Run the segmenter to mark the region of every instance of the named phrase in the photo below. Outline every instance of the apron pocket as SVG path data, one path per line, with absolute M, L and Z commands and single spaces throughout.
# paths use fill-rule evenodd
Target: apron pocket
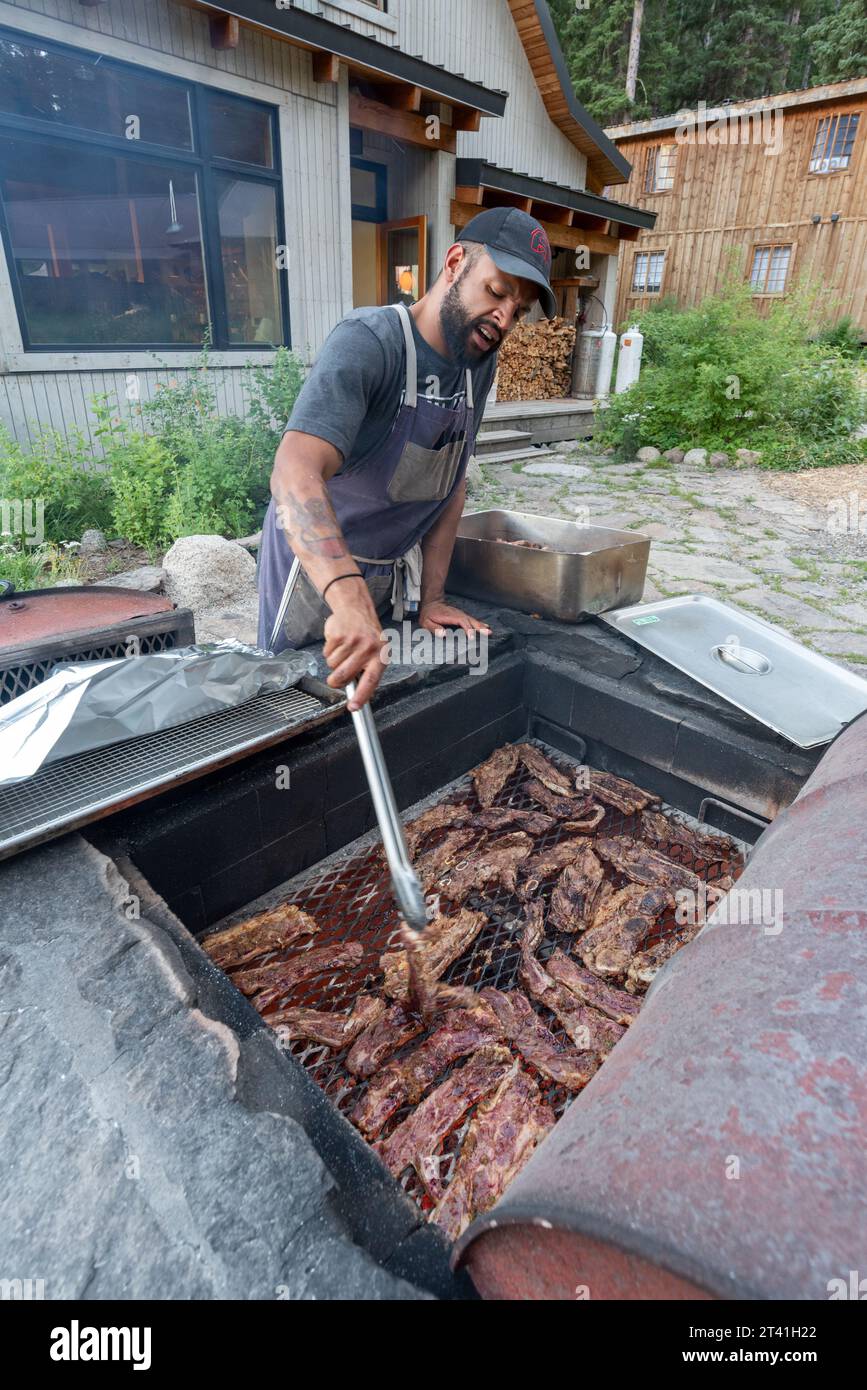
M 437 450 L 428 449 L 411 442 L 406 444 L 387 488 L 388 499 L 395 503 L 441 501 L 448 496 L 454 484 L 467 440 L 462 437 Z

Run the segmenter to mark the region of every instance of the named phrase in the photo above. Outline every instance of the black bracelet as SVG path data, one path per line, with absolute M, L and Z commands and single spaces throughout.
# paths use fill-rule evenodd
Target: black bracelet
M 329 589 L 332 585 L 346 579 L 357 579 L 364 580 L 364 576 L 359 573 L 347 573 L 336 577 L 330 581 L 322 592 L 322 598 L 324 602 Z

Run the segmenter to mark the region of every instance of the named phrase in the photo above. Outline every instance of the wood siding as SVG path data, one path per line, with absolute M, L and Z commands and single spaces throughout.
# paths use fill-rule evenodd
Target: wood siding
M 672 191 L 648 194 L 644 190 L 645 159 L 650 146 L 676 142 L 673 129 L 617 139 L 618 146 L 634 166 L 630 184 L 608 190 L 610 197 L 658 212 L 654 231 L 645 231 L 622 251 L 615 320 L 620 325 L 661 296 L 674 295 L 682 304 L 694 304 L 718 289 L 733 258 L 745 279 L 750 275 L 755 245 L 785 244 L 793 247 L 788 286 L 803 274 L 815 278 L 831 290 L 834 317 L 849 314 L 867 330 L 867 99 L 863 94 L 814 105 L 787 108 L 781 114 L 782 134 L 777 152 L 761 143 L 680 143 Z M 808 168 L 819 119 L 824 115 L 858 111 L 860 121 L 849 169 L 831 174 L 810 174 Z M 666 255 L 661 295 L 639 296 L 631 294 L 634 254 L 663 249 Z M 759 303 L 766 306 L 772 297 L 760 296 Z M 832 212 L 840 215 L 835 225 L 830 222 Z

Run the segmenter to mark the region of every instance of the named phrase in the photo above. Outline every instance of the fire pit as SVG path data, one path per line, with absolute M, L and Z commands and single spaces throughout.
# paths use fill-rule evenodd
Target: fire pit
M 532 625 L 514 614 L 516 646 L 502 642 L 486 674 L 473 678 L 456 670 L 384 690 L 376 718 L 399 804 L 409 816 L 465 789 L 469 771 L 504 744 L 532 738 L 564 769 L 583 763 L 629 779 L 656 795 L 661 813 L 733 836 L 742 851 L 798 792 L 819 758 L 788 745 L 680 676 L 591 625 L 567 635 L 552 624 Z M 244 763 L 115 814 L 90 834 L 141 893 L 144 911 L 156 894 L 199 939 L 274 904 L 291 900 L 316 919 L 320 930 L 311 945 L 357 943 L 361 957 L 273 1002 L 273 1009 L 291 1004 L 345 1013 L 362 992 L 376 992 L 381 983 L 379 956 L 393 944 L 397 921 L 379 857 L 369 796 L 351 729 L 342 721 L 323 731 L 298 732 L 290 746 L 253 755 Z M 281 1068 L 284 1103 L 304 1127 L 337 1181 L 358 1243 L 417 1285 L 445 1297 L 467 1297 L 471 1285 L 450 1266 L 465 1251 L 479 1221 L 462 1237 L 458 1251 L 428 1218 L 431 1200 L 411 1171 L 395 1182 L 348 1116 L 367 1084 L 346 1071 L 346 1052 L 295 1038 L 283 1051 L 259 1014 L 203 952 L 191 945 L 184 958 L 208 998 L 207 1011 L 243 1039 L 268 1038 Z M 499 891 L 483 901 L 488 924 L 444 977 L 450 985 L 510 990 L 517 984 L 521 903 Z M 573 1098 L 546 1082 L 542 1090 L 558 1122 L 514 1184 L 520 1187 L 564 1126 L 590 1103 L 637 1029 L 644 1030 L 644 1009 L 585 1090 Z M 695 862 L 674 844 L 661 849 L 711 885 L 740 871 L 738 858 L 712 866 Z M 504 787 L 497 803 L 530 807 L 517 774 Z M 601 828 L 609 838 L 638 827 L 610 807 Z M 449 1177 L 465 1128 L 462 1122 L 444 1145 L 443 1177 Z M 574 954 L 568 939 L 550 933 L 538 956 L 544 966 L 557 945 Z M 678 962 L 703 944 L 704 934 L 678 954 Z M 553 1017 L 542 1015 L 559 1040 L 565 1036 Z M 288 791 L 278 787 L 280 770 L 291 773 Z M 501 1287 L 485 1273 L 485 1289 Z M 557 842 L 556 829 L 538 844 Z M 409 1112 L 399 1109 L 387 1130 Z M 517 1296 L 534 1296 L 529 1282 Z

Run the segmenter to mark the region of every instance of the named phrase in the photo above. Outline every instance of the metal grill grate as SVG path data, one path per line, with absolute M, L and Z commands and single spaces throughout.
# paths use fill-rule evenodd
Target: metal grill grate
M 145 735 L 109 747 L 75 755 L 48 766 L 24 782 L 0 788 L 0 858 L 78 826 L 172 785 L 280 740 L 290 729 L 310 726 L 338 715 L 343 702 L 330 706 L 302 689 L 292 688 L 287 691 L 264 693 L 238 707 L 203 716 L 171 730 Z
M 265 1016 L 290 1005 L 345 1013 L 362 990 L 377 990 L 383 981 L 378 959 L 384 951 L 399 945 L 399 919 L 380 847 L 367 837 L 272 893 L 266 903 L 289 900 L 308 911 L 321 927 L 312 944 L 323 945 L 351 940 L 362 943 L 366 954 L 357 967 L 314 977 L 298 985 L 269 1009 Z M 471 895 L 465 906 L 484 911 L 489 920 L 471 947 L 442 977 L 447 983 L 480 989 L 489 985 L 506 992 L 519 986 L 521 902 L 501 889 L 488 896 Z M 341 1113 L 348 1114 L 366 1090 L 367 1082 L 359 1082 L 345 1067 L 348 1048 L 338 1053 L 315 1043 L 298 1040 L 287 1044 L 287 1050 L 309 1073 Z M 737 878 L 742 869 L 745 846 L 740 845 L 738 859 L 709 866 L 678 846 L 664 849 L 671 859 L 693 870 L 705 883 L 712 884 L 727 874 Z M 506 784 L 494 806 L 540 810 L 521 787 L 528 777 L 519 769 Z M 476 805 L 469 775 L 404 814 L 408 821 L 435 802 L 469 798 Z M 638 819 L 609 808 L 596 833 L 601 836 L 637 833 Z M 440 1175 L 448 1181 L 473 1112 L 444 1143 Z M 559 1119 L 574 1096 L 536 1073 L 542 1094 Z M 576 937 L 549 929 L 538 956 L 544 962 L 558 946 L 568 955 L 573 955 Z M 400 1184 L 424 1211 L 432 1205 L 414 1171 L 406 1171 Z M 534 852 L 552 847 L 566 833 L 557 827 L 535 839 Z M 549 1011 L 537 1010 L 559 1042 L 570 1043 L 561 1024 Z M 663 918 L 649 939 L 652 943 L 675 929 L 674 909 Z M 395 1114 L 380 1137 L 385 1139 L 414 1108 L 406 1105 Z M 575 772 L 569 761 L 541 743 L 537 744 L 561 769 Z M 606 876 L 617 888 L 629 881 L 606 864 Z M 433 847 L 447 832 L 443 829 L 425 839 L 423 849 Z M 541 894 L 548 904 L 556 878 L 542 887 Z M 286 953 L 272 953 L 256 961 L 257 966 Z M 250 914 L 251 908 L 226 920 L 239 921 Z M 423 1040 L 423 1034 L 403 1051 L 410 1051 Z M 688 816 L 677 813 L 681 819 L 695 826 Z
M 80 662 L 121 659 L 129 655 L 129 637 L 116 642 L 95 646 L 88 646 L 74 652 L 12 665 L 0 671 L 0 706 L 28 691 L 48 678 L 57 666 Z M 175 649 L 179 635 L 177 631 L 166 631 L 137 637 L 137 654 L 146 655 Z

